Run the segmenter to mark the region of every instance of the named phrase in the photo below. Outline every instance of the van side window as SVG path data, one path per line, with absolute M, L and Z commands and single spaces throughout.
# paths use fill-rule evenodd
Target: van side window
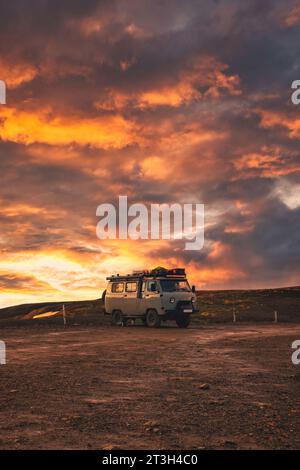
M 126 292 L 136 292 L 137 290 L 137 282 L 127 282 L 126 285 Z
M 158 290 L 157 282 L 155 281 L 148 281 L 147 286 L 147 291 L 149 292 L 153 292 Z
M 122 283 L 113 283 L 112 285 L 112 289 L 111 289 L 113 293 L 122 293 L 124 290 L 124 284 Z

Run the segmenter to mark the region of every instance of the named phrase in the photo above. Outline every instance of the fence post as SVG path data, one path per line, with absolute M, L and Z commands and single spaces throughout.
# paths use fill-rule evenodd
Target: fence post
M 278 312 L 276 311 L 274 311 L 274 322 L 277 323 L 278 323 Z
M 63 312 L 62 310 L 63 316 L 63 321 L 65 328 L 67 324 L 66 314 L 65 307 L 65 306 L 63 303 Z
M 236 317 L 235 308 L 233 308 L 233 323 L 236 323 L 237 319 Z
M 4 341 L 0 340 L 0 365 L 5 365 L 6 363 L 6 346 Z

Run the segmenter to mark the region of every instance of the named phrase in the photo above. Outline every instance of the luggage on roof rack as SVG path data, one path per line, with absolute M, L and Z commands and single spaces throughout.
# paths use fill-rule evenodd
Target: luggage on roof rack
M 183 268 L 179 268 L 167 269 L 163 267 L 158 267 L 148 271 L 150 270 L 136 270 L 132 272 L 132 274 L 121 275 L 119 274 L 113 275 L 106 278 L 108 280 L 123 280 L 134 278 L 134 279 L 138 278 L 149 277 L 156 277 L 160 276 L 162 277 L 166 277 L 170 276 L 171 277 L 186 276 L 185 269 Z
M 184 268 L 180 268 L 168 269 L 161 267 L 156 267 L 158 268 L 154 268 L 151 272 L 152 275 L 161 276 L 174 275 L 178 275 L 182 276 L 185 275 L 185 270 Z
M 158 266 L 160 267 L 157 267 L 151 270 L 150 274 L 155 275 L 165 275 L 169 272 L 168 271 L 166 268 L 162 267 Z

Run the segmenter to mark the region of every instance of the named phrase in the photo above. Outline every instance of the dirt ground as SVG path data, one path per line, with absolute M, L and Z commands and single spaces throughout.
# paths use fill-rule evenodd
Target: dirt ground
M 205 327 L 192 327 L 186 330 L 169 327 L 153 330 L 135 326 L 123 328 L 104 327 L 38 328 L 25 327 L 2 329 L 0 339 L 7 343 L 7 365 L 0 365 L 0 449 L 80 449 L 110 449 L 114 448 L 133 449 L 300 449 L 300 366 L 294 366 L 291 361 L 291 342 L 300 338 L 300 325 L 243 324 Z

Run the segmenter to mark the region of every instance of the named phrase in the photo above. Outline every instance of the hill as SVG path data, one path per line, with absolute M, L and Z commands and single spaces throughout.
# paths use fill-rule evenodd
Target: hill
M 286 288 L 251 290 L 222 290 L 214 291 L 204 290 L 197 293 L 200 310 L 200 314 L 194 316 L 194 322 L 200 323 L 221 322 L 228 322 L 233 320 L 234 312 L 238 322 L 245 321 L 272 321 L 274 317 L 274 311 L 278 312 L 279 321 L 290 322 L 300 322 L 300 287 L 286 287 Z M 104 310 L 102 300 L 95 300 L 64 302 L 52 302 L 25 304 L 0 309 L 0 325 L 28 323 L 37 324 L 63 324 L 62 313 L 64 304 L 68 323 L 92 323 L 109 324 L 110 319 L 104 315 Z

